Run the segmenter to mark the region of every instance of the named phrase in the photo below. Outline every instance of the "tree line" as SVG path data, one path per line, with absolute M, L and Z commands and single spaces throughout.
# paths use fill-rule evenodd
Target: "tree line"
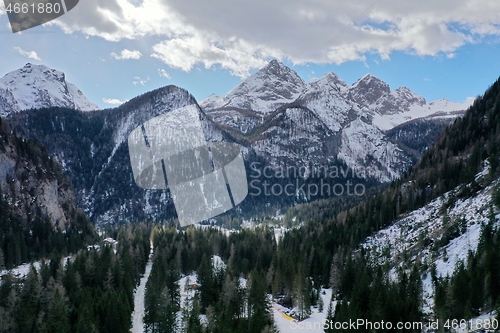
M 79 252 L 74 256 L 62 261 L 62 256 L 54 254 L 48 262 L 42 261 L 38 270 L 32 264 L 26 277 L 17 277 L 10 273 L 4 276 L 0 284 L 0 332 L 40 333 L 66 333 L 73 332 L 80 333 L 129 332 L 131 325 L 131 314 L 134 307 L 133 291 L 144 272 L 150 249 L 150 227 L 142 223 L 135 227 L 130 226 L 122 227 L 117 233 L 117 245 L 115 250 L 112 245 L 104 243 L 99 247 L 92 246 Z

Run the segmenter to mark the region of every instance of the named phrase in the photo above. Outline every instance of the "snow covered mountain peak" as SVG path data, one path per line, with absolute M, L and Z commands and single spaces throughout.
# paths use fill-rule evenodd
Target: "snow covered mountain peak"
M 223 102 L 224 102 L 222 97 L 216 94 L 212 94 L 203 100 L 199 102 L 199 105 L 204 109 L 215 109 L 220 107 L 223 106 Z
M 391 95 L 397 100 L 400 105 L 400 108 L 408 112 L 411 106 L 422 106 L 426 104 L 425 98 L 417 94 L 416 94 L 406 87 L 403 86 L 395 90 L 391 91 Z
M 368 104 L 368 105 L 376 103 L 382 96 L 391 92 L 389 85 L 380 79 L 376 77 L 371 74 L 366 74 L 355 83 L 352 85 L 351 90 L 352 98 L 356 103 L 361 104 Z
M 274 59 L 269 62 L 269 64 L 262 68 L 259 72 L 266 75 L 270 75 L 280 77 L 284 79 L 291 78 L 291 80 L 295 80 L 302 81 L 302 79 L 292 70 L 288 67 L 282 63 Z
M 352 169 L 364 169 L 369 177 L 382 181 L 387 181 L 396 178 L 412 164 L 413 153 L 400 147 L 390 139 L 386 131 L 404 123 L 420 118 L 430 120 L 456 117 L 462 114 L 467 107 L 461 104 L 442 101 L 427 103 L 423 97 L 413 92 L 408 87 L 402 87 L 392 90 L 386 82 L 371 74 L 366 74 L 353 84 L 348 84 L 334 73 L 329 73 L 306 84 L 294 71 L 278 61 L 272 60 L 269 64 L 234 88 L 223 99 L 213 94 L 200 103 L 211 120 L 246 138 L 254 151 L 273 165 L 286 164 L 299 165 L 308 161 L 319 165 L 329 159 L 340 158 Z
M 310 83 L 310 86 L 313 87 L 318 90 L 319 89 L 323 89 L 323 87 L 327 87 L 332 88 L 338 91 L 349 87 L 347 83 L 340 78 L 339 76 L 332 72 L 329 72 L 322 77 L 318 79 L 314 80 Z
M 233 107 L 249 109 L 259 113 L 266 114 L 273 111 L 278 107 L 284 104 L 294 101 L 305 89 L 307 85 L 298 75 L 296 72 L 276 60 L 272 60 L 269 64 L 248 78 L 228 93 L 223 99 L 222 105 L 229 107 Z
M 85 111 L 89 111 L 99 109 L 99 107 L 88 100 L 76 86 L 66 81 L 66 75 L 62 72 L 48 67 L 44 65 L 38 65 L 27 63 L 24 67 L 6 74 L 0 81 L 0 115 L 5 116 L 11 113 L 27 109 L 57 106 L 73 108 Z
M 384 81 L 370 73 L 367 73 L 362 77 L 355 83 L 352 85 L 354 89 L 355 88 L 359 86 L 369 86 L 374 87 L 379 86 L 384 88 L 385 89 L 389 88 L 389 86 Z

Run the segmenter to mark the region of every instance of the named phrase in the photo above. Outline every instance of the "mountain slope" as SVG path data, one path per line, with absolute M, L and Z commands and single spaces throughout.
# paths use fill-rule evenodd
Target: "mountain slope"
M 386 182 L 397 178 L 413 164 L 421 152 L 398 140 L 398 136 L 388 136 L 385 131 L 403 123 L 422 117 L 427 119 L 431 127 L 442 118 L 462 115 L 466 105 L 443 102 L 426 103 L 425 99 L 404 87 L 393 90 L 382 80 L 370 74 L 365 75 L 352 85 L 346 83 L 334 73 L 330 73 L 309 83 L 305 83 L 295 72 L 274 59 L 268 65 L 233 89 L 223 98 L 213 95 L 199 103 L 211 120 L 250 142 L 256 153 L 267 159 L 272 156 L 272 164 L 298 165 L 307 160 L 316 166 L 327 160 L 341 159 L 352 169 L 368 171 L 363 173 L 367 179 L 374 179 L 380 182 Z M 284 108 L 305 110 L 321 124 L 313 125 L 308 129 L 305 119 L 298 118 L 290 124 L 276 122 L 277 117 L 282 117 Z M 430 146 L 434 137 L 422 127 L 415 128 L 424 132 L 415 134 L 425 147 Z M 318 147 L 330 147 L 326 149 L 321 148 L 304 151 L 300 143 L 305 143 L 306 148 L 311 140 L 315 140 Z M 329 155 L 319 156 L 316 151 L 322 151 Z M 258 136 L 266 132 L 267 140 Z M 411 133 L 406 133 L 406 140 Z
M 77 208 L 74 192 L 67 177 L 63 174 L 62 169 L 58 163 L 48 155 L 47 150 L 37 142 L 20 137 L 15 133 L 5 119 L 0 118 L 0 251 L 3 255 L 7 268 L 54 252 L 61 253 L 76 250 L 86 244 L 87 238 L 92 237 L 94 233 L 84 213 Z
M 418 262 L 422 263 L 427 268 L 423 282 L 424 310 L 427 314 L 434 314 L 434 299 L 435 295 L 431 277 L 431 267 L 435 267 L 434 275 L 444 278 L 452 275 L 459 262 L 467 263 L 469 253 L 475 253 L 478 247 L 482 225 L 487 224 L 490 218 L 490 209 L 492 201 L 492 192 L 493 186 L 487 186 L 469 198 L 455 199 L 455 193 L 459 191 L 458 187 L 452 191 L 448 192 L 432 201 L 423 207 L 405 214 L 391 226 L 376 233 L 365 240 L 361 245 L 368 255 L 370 263 L 380 265 L 388 264 L 393 267 L 392 272 L 394 277 L 399 267 L 407 267 Z M 480 179 L 489 173 L 487 164 L 485 170 L 476 177 Z
M 274 60 L 259 71 L 248 78 L 229 92 L 220 100 L 214 103 L 214 95 L 199 104 L 204 108 L 213 107 L 222 108 L 236 108 L 250 110 L 259 114 L 268 114 L 284 104 L 294 101 L 298 96 L 306 87 L 306 83 L 292 70 L 278 61 Z
M 404 111 L 410 103 L 423 104 L 423 99 L 403 88 L 393 91 L 382 81 L 369 74 L 353 85 L 348 85 L 333 73 L 307 84 L 294 72 L 279 62 L 273 61 L 222 98 L 212 96 L 200 104 L 207 109 L 199 110 L 206 137 L 210 141 L 231 141 L 241 144 L 247 166 L 257 161 L 262 168 L 269 166 L 275 169 L 280 167 L 301 168 L 311 173 L 311 168 L 347 168 L 359 174 L 359 182 L 386 182 L 398 177 L 411 166 L 419 152 L 405 143 L 412 142 L 410 133 L 406 132 L 402 143 L 403 135 L 392 137 L 373 124 L 374 117 L 382 113 L 393 116 L 399 114 L 386 106 L 396 104 Z M 131 131 L 153 117 L 197 102 L 187 91 L 170 85 L 145 94 L 113 109 L 84 113 L 69 109 L 48 108 L 14 113 L 10 118 L 18 131 L 45 144 L 71 177 L 80 206 L 84 208 L 94 222 L 114 222 L 153 219 L 166 219 L 176 216 L 169 191 L 151 191 L 138 188 L 133 181 L 128 155 L 127 138 Z M 296 195 L 276 200 L 277 209 L 302 202 Z M 265 198 L 252 197 L 246 200 L 251 210 L 264 204 Z M 47 71 L 52 75 L 64 81 L 64 75 L 56 71 Z M 424 135 L 421 140 L 426 147 L 431 135 Z M 42 72 L 36 82 L 42 82 L 47 74 Z M 12 96 L 6 93 L 4 101 Z
M 98 106 L 88 100 L 76 86 L 66 81 L 65 73 L 47 67 L 43 65 L 35 65 L 28 63 L 23 68 L 10 72 L 0 79 L 0 116 L 6 116 L 10 113 L 32 108 L 39 108 L 57 106 L 72 108 L 84 111 L 97 110 Z
M 458 118 L 443 131 L 434 144 L 425 151 L 420 161 L 398 180 L 378 189 L 361 202 L 343 203 L 332 199 L 296 206 L 286 213 L 285 223 L 300 226 L 288 231 L 280 241 L 278 252 L 282 260 L 305 261 L 307 274 L 315 286 L 332 287 L 335 312 L 327 318 L 339 322 L 354 318 L 370 318 L 374 321 L 397 322 L 437 322 L 441 324 L 431 332 L 445 331 L 446 322 L 451 329 L 453 319 L 467 321 L 475 325 L 477 319 L 498 319 L 497 310 L 500 296 L 498 263 L 500 259 L 500 215 L 493 203 L 500 205 L 500 156 L 498 151 L 500 139 L 500 79 L 473 103 L 462 118 Z M 276 264 L 275 276 L 279 276 L 278 291 L 286 290 L 279 283 L 294 287 L 294 282 L 285 277 L 291 274 L 284 265 Z M 484 327 L 479 326 L 451 332 L 484 331 Z
M 81 112 L 73 109 L 53 108 L 26 111 L 17 113 L 10 118 L 20 132 L 30 137 L 36 138 L 46 145 L 50 152 L 63 166 L 66 173 L 71 177 L 72 183 L 76 191 L 79 204 L 95 223 L 138 221 L 145 220 L 164 220 L 175 217 L 175 210 L 168 190 L 146 190 L 138 187 L 133 178 L 129 156 L 127 139 L 132 130 L 154 117 L 188 105 L 196 104 L 195 100 L 186 90 L 173 86 L 168 86 L 145 94 L 135 98 L 117 108 L 93 112 Z M 225 140 L 224 134 L 212 123 L 202 115 L 201 121 L 207 140 L 215 142 Z

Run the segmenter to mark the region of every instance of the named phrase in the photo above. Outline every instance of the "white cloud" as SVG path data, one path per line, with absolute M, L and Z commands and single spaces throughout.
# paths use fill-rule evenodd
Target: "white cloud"
M 209 68 L 219 66 L 238 76 L 247 76 L 252 69 L 260 67 L 271 58 L 288 59 L 295 63 L 315 62 L 340 64 L 349 61 L 366 61 L 367 54 L 379 54 L 382 59 L 388 60 L 393 52 L 400 51 L 420 56 L 451 56 L 463 45 L 480 41 L 484 37 L 500 35 L 500 0 L 426 0 L 414 1 L 388 0 L 380 1 L 352 0 L 348 1 L 334 0 L 271 0 L 210 2 L 203 0 L 144 0 L 140 2 L 133 0 L 89 0 L 79 3 L 78 7 L 53 23 L 60 25 L 65 32 L 81 31 L 88 36 L 99 36 L 109 41 L 136 40 L 150 44 L 153 56 L 171 67 L 189 71 L 199 65 Z
M 35 51 L 26 51 L 19 47 L 14 47 L 15 50 L 20 54 L 34 60 L 41 61 L 41 59 Z
M 168 79 L 172 79 L 171 78 L 170 74 L 164 69 L 162 69 L 164 68 L 158 69 L 158 72 L 161 77 L 164 77 Z
M 187 71 L 191 71 L 196 64 L 201 64 L 207 69 L 217 65 L 229 70 L 232 74 L 240 77 L 244 77 L 248 76 L 251 69 L 263 67 L 266 63 L 265 59 L 274 56 L 278 57 L 279 53 L 261 48 L 254 50 L 253 46 L 243 40 L 238 39 L 222 42 L 218 42 L 215 36 L 208 34 L 197 33 L 191 36 L 174 38 L 157 44 L 153 46 L 153 52 L 152 56 L 161 60 L 172 67 Z M 256 53 L 262 56 L 256 56 Z
M 136 60 L 141 58 L 142 57 L 142 53 L 140 51 L 136 50 L 132 50 L 124 49 L 118 54 L 114 52 L 113 51 L 110 55 L 114 58 L 118 60 L 125 60 L 134 59 Z
M 146 84 L 150 79 L 150 77 L 149 76 L 144 79 L 138 76 L 135 76 L 133 81 L 132 82 L 134 86 L 139 85 L 145 86 Z
M 118 99 L 110 98 L 104 98 L 102 99 L 104 103 L 112 105 L 120 105 L 126 102 L 127 101 L 122 101 Z

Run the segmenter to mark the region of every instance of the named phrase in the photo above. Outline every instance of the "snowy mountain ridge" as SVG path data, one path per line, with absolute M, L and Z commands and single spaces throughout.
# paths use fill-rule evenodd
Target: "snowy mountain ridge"
M 198 103 L 212 120 L 239 135 L 250 138 L 252 148 L 260 155 L 270 161 L 272 165 L 301 165 L 310 162 L 314 165 L 324 165 L 336 158 L 342 159 L 350 168 L 358 170 L 363 169 L 368 177 L 384 182 L 397 178 L 415 161 L 416 156 L 386 136 L 385 131 L 412 120 L 422 118 L 449 118 L 462 115 L 472 101 L 462 104 L 450 102 L 443 100 L 427 103 L 423 97 L 414 93 L 406 87 L 391 90 L 388 84 L 371 74 L 367 74 L 350 86 L 334 73 L 329 73 L 309 83 L 305 83 L 294 71 L 278 61 L 274 60 L 234 88 L 223 97 L 212 95 Z
M 377 119 L 372 123 L 382 130 L 387 130 L 413 119 L 429 117 L 442 112 L 457 113 L 452 116 L 460 115 L 471 105 L 473 100 L 468 100 L 463 103 L 451 102 L 443 99 L 427 103 L 426 99 L 403 86 L 391 91 L 388 84 L 370 73 L 366 74 L 353 84 L 349 85 L 333 72 L 329 72 L 322 77 L 307 83 L 302 80 L 295 71 L 276 60 L 272 60 L 269 64 L 245 80 L 222 97 L 214 94 L 199 102 L 200 106 L 210 113 L 224 111 L 235 114 L 240 115 L 242 109 L 251 111 L 252 115 L 262 117 L 268 115 L 279 107 L 291 103 L 307 104 L 316 102 L 316 106 L 311 109 L 318 114 L 329 114 L 329 117 L 338 119 L 327 119 L 323 117 L 326 123 L 335 122 L 345 116 L 347 110 L 355 110 L 358 116 Z M 317 96 L 321 96 L 320 101 L 313 101 Z
M 414 163 L 415 159 L 392 138 L 373 123 L 384 98 L 403 96 L 408 101 L 423 101 L 405 88 L 393 92 L 380 80 L 368 74 L 351 87 L 332 72 L 310 83 L 306 83 L 293 71 L 277 61 L 272 62 L 223 97 L 213 95 L 201 103 L 200 118 L 207 140 L 212 142 L 231 141 L 240 144 L 246 163 L 255 161 L 273 167 L 287 166 L 297 168 L 346 166 L 363 174 L 369 179 L 384 182 L 397 178 Z M 72 177 L 80 206 L 84 208 L 93 221 L 98 223 L 132 219 L 165 218 L 169 215 L 162 207 L 162 203 L 170 199 L 167 193 L 125 187 L 134 182 L 130 175 L 130 162 L 127 155 L 127 138 L 129 133 L 149 119 L 181 107 L 198 103 L 193 96 L 182 88 L 167 86 L 139 96 L 116 108 L 96 113 L 82 114 L 72 110 L 37 110 L 38 112 L 14 112 L 9 117 L 20 133 L 39 140 L 51 149 L 52 154 Z M 27 87 L 53 85 L 59 88 L 64 86 L 65 78 L 63 73 L 40 66 L 28 65 L 23 69 L 3 79 L 17 86 L 31 74 L 36 74 L 38 78 Z M 53 88 L 54 95 L 39 101 L 44 105 L 66 105 L 77 102 Z M 375 101 L 372 108 L 353 102 L 353 98 Z M 14 90 L 9 89 L 0 102 L 14 100 Z M 38 107 L 31 91 L 23 101 L 35 103 L 31 107 Z M 362 89 L 369 89 L 366 97 L 360 96 Z M 47 128 L 51 129 L 50 136 L 45 132 Z M 296 200 L 294 196 L 286 200 Z
M 263 114 L 268 114 L 283 104 L 293 102 L 306 87 L 306 83 L 298 76 L 296 72 L 277 61 L 273 60 L 266 66 L 230 91 L 221 101 L 217 103 L 220 107 L 231 107 L 247 109 Z M 202 101 L 200 105 L 204 106 L 207 104 Z
M 16 126 L 16 130 L 24 136 L 40 140 L 45 146 L 49 147 L 51 155 L 57 159 L 72 179 L 79 205 L 94 222 L 101 223 L 120 221 L 132 221 L 148 219 L 165 219 L 172 213 L 164 207 L 172 203 L 170 192 L 164 191 L 143 189 L 137 186 L 133 178 L 128 150 L 128 136 L 133 130 L 152 118 L 189 105 L 196 105 L 196 100 L 188 91 L 174 86 L 166 86 L 137 97 L 116 108 L 94 112 L 83 113 L 73 109 L 55 109 L 29 110 L 12 114 L 9 119 Z M 200 111 L 200 120 L 207 140 L 213 142 L 225 141 L 224 134 Z
M 28 62 L 23 68 L 10 72 L 0 79 L 0 116 L 5 116 L 25 109 L 50 107 L 55 106 L 72 108 L 84 111 L 90 111 L 100 109 L 97 105 L 88 100 L 76 86 L 66 81 L 66 77 L 64 73 L 43 65 L 35 65 Z

